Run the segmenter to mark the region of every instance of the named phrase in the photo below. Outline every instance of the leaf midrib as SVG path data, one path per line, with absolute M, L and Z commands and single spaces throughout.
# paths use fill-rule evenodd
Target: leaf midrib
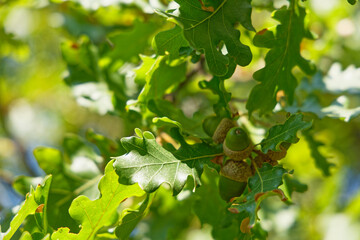
M 298 128 L 298 130 L 302 130 L 304 127 L 308 127 L 306 126 L 311 123 L 307 122 L 302 122 L 302 125 L 300 126 L 295 126 L 275 136 L 271 138 L 266 139 L 261 142 L 261 146 L 262 145 L 277 138 L 278 138 L 283 135 L 289 132 L 290 131 L 294 130 Z M 284 125 L 283 127 L 285 127 Z
M 213 12 L 208 16 L 199 22 L 192 26 L 186 29 L 183 30 L 185 31 L 190 30 L 194 28 L 195 28 L 208 20 L 216 14 L 224 5 L 228 0 L 224 0 L 214 12 Z

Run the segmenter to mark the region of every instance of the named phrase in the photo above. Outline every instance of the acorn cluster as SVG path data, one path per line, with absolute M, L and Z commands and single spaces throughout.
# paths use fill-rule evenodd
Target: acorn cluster
M 230 119 L 226 118 L 221 119 L 215 116 L 207 117 L 203 122 L 203 129 L 212 138 L 214 142 L 218 144 L 222 143 L 224 153 L 226 156 L 225 162 L 221 167 L 219 183 L 219 189 L 220 195 L 224 200 L 229 201 L 233 198 L 241 195 L 244 191 L 247 185 L 248 178 L 255 174 L 255 168 L 257 167 L 261 168 L 264 162 L 271 164 L 273 166 L 277 165 L 279 160 L 285 157 L 288 149 L 291 144 L 283 142 L 280 146 L 280 151 L 273 151 L 269 150 L 266 154 L 258 150 L 254 149 L 254 145 L 247 133 L 244 129 L 238 126 L 235 122 Z M 252 163 L 250 166 L 246 161 L 249 157 Z

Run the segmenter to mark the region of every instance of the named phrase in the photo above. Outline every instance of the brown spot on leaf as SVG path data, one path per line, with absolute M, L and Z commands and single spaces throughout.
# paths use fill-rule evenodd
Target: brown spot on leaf
M 257 35 L 262 35 L 269 30 L 266 28 L 264 29 L 260 30 L 262 31 L 257 32 Z
M 75 49 L 79 49 L 79 45 L 76 43 L 72 43 L 71 46 L 71 48 Z
M 281 201 L 287 201 L 287 199 L 284 193 L 281 189 L 277 189 L 273 190 L 273 192 L 279 194 L 281 197 Z
M 229 202 L 233 202 L 237 197 L 234 197 L 230 199 Z
M 211 6 L 208 7 L 204 5 L 205 4 L 201 1 L 203 0 L 197 0 L 200 2 L 202 10 L 209 12 L 214 12 L 214 8 Z
M 248 216 L 247 218 L 243 219 L 240 226 L 240 229 L 242 233 L 250 233 L 250 225 L 249 227 L 250 220 Z
M 214 163 L 222 166 L 224 156 L 222 154 L 221 156 L 217 156 L 212 159 L 211 158 L 211 162 L 213 162 Z
M 44 204 L 40 204 L 35 211 L 37 213 L 42 213 L 44 208 Z
M 207 7 L 205 6 L 200 7 L 202 8 L 202 10 L 209 12 L 214 12 L 214 8 L 211 6 Z
M 257 202 L 259 198 L 265 194 L 266 193 L 261 192 L 263 193 L 259 193 L 255 194 L 255 197 L 254 198 L 256 202 Z
M 240 211 L 235 208 L 228 208 L 228 211 L 232 213 L 236 214 L 240 213 L 238 212 Z

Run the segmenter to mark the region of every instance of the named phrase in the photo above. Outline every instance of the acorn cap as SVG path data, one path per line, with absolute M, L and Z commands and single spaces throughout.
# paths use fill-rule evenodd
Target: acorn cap
M 223 143 L 226 137 L 228 131 L 232 128 L 236 126 L 236 123 L 230 119 L 226 118 L 225 118 L 221 120 L 221 121 L 217 127 L 212 138 L 215 143 L 220 144 L 218 143 Z
M 248 178 L 252 176 L 252 173 L 251 168 L 246 162 L 242 161 L 235 161 L 231 159 L 226 161 L 225 165 L 221 168 L 220 175 L 224 176 L 238 182 L 247 182 Z
M 250 145 L 249 143 L 248 147 L 241 151 L 234 151 L 228 148 L 226 144 L 226 140 L 225 139 L 223 146 L 223 150 L 225 155 L 231 159 L 235 161 L 241 161 L 245 159 L 250 156 L 250 155 L 252 151 L 254 146 L 252 142 L 250 140 Z

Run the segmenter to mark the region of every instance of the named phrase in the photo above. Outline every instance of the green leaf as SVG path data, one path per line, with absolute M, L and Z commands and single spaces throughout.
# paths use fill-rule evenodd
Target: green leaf
M 252 177 L 248 181 L 248 186 L 251 191 L 244 196 L 237 199 L 231 206 L 230 211 L 238 211 L 240 214 L 243 210 L 248 213 L 250 220 L 250 225 L 254 225 L 257 218 L 257 212 L 259 209 L 261 201 L 270 196 L 274 196 L 275 195 L 280 196 L 283 201 L 285 197 L 282 192 L 278 187 L 282 184 L 282 180 L 283 176 L 288 171 L 279 166 L 272 167 L 269 163 L 264 163 L 262 168 L 258 169 L 258 172 Z
M 27 231 L 25 231 L 21 236 L 20 240 L 50 240 L 50 234 L 47 234 L 45 235 L 39 232 L 35 232 L 32 234 L 31 234 Z
M 140 55 L 140 58 L 142 61 L 141 65 L 137 67 L 134 71 L 135 75 L 136 75 L 134 80 L 137 84 L 142 86 L 146 84 L 147 73 L 149 72 L 156 60 L 155 58 L 148 56 L 144 55 Z
M 86 82 L 95 82 L 99 81 L 100 77 L 100 72 L 98 64 L 98 53 L 96 47 L 91 43 L 89 37 L 83 36 L 76 42 L 68 41 L 61 43 L 61 49 L 63 57 L 66 63 L 69 74 L 65 79 L 66 83 L 69 85 L 73 85 Z
M 165 117 L 156 117 L 151 121 L 159 128 L 163 127 L 167 127 L 174 128 L 172 127 L 180 128 L 178 129 L 182 132 L 183 129 L 181 124 L 179 122 L 169 119 L 171 118 Z
M 56 229 L 64 226 L 68 227 L 73 231 L 78 231 L 78 225 L 69 215 L 68 210 L 74 198 L 75 198 L 81 194 L 89 197 L 93 199 L 98 197 L 97 185 L 101 175 L 96 163 L 102 163 L 102 158 L 95 153 L 94 149 L 87 145 L 83 139 L 75 135 L 70 134 L 65 137 L 63 145 L 64 151 L 63 155 L 59 150 L 45 147 L 39 147 L 34 150 L 34 155 L 40 167 L 44 170 L 46 174 L 52 174 L 53 176 L 52 184 L 50 189 L 48 205 L 51 210 L 48 214 L 49 216 L 49 223 L 52 228 Z
M 185 132 L 200 138 L 206 138 L 208 137 L 202 128 L 202 118 L 198 118 L 194 116 L 193 118 L 189 118 L 185 116 L 181 109 L 176 108 L 173 104 L 168 101 L 157 99 L 153 99 L 155 100 L 150 100 L 148 103 L 148 109 L 159 117 L 167 117 L 181 124 Z
M 191 176 L 195 182 L 199 182 L 199 176 L 188 166 L 177 159 L 169 152 L 156 143 L 155 137 L 149 132 L 145 132 L 141 138 L 135 137 L 122 138 L 121 141 L 123 145 L 130 153 L 115 158 L 114 168 L 119 176 L 120 183 L 125 184 L 131 184 L 138 183 L 141 188 L 147 192 L 153 192 L 160 187 L 161 183 L 168 183 L 173 190 L 174 195 L 178 194 L 184 186 L 188 177 Z
M 182 190 L 189 176 L 193 177 L 194 186 L 200 184 L 200 176 L 204 162 L 206 162 L 219 155 L 219 153 L 209 154 L 210 147 L 196 145 L 188 145 L 182 142 L 182 147 L 177 151 L 172 153 L 157 144 L 154 136 L 149 132 L 140 133 L 138 130 L 140 137 L 130 137 L 121 139 L 122 144 L 130 153 L 117 157 L 114 166 L 119 176 L 120 183 L 129 184 L 138 183 L 141 188 L 147 192 L 152 192 L 159 188 L 162 183 L 168 183 L 173 190 L 173 194 L 176 195 Z
M 118 183 L 118 177 L 114 170 L 112 161 L 106 166 L 105 173 L 99 184 L 99 189 L 101 196 L 100 198 L 93 201 L 84 196 L 77 197 L 72 203 L 69 209 L 70 214 L 81 226 L 79 234 L 69 233 L 69 229 L 65 228 L 61 228 L 52 234 L 52 239 L 94 239 L 98 231 L 103 227 L 113 225 L 117 220 L 117 209 L 120 203 L 126 198 L 134 196 L 141 196 L 145 193 L 140 189 L 138 185 L 125 186 Z
M 256 223 L 254 227 L 251 230 L 252 236 L 251 240 L 267 240 L 268 238 L 268 232 L 267 232 L 263 229 L 262 228 L 260 224 L 258 223 Z
M 126 150 L 124 149 L 119 141 L 114 141 L 100 134 L 96 133 L 91 129 L 89 129 L 86 133 L 86 139 L 90 142 L 96 145 L 97 147 L 100 151 L 106 163 L 109 161 L 112 156 L 117 156 L 126 153 Z
M 204 173 L 201 177 L 202 184 L 196 191 L 194 195 L 194 199 L 192 209 L 199 219 L 202 225 L 207 224 L 212 225 L 212 234 L 214 239 L 244 239 L 239 236 L 244 235 L 240 231 L 239 226 L 241 222 L 241 217 L 237 214 L 232 214 L 227 210 L 228 204 L 220 197 L 218 188 L 219 174 L 213 169 L 205 167 L 204 169 Z M 211 197 L 209 200 L 209 195 Z
M 285 123 L 281 125 L 276 125 L 269 129 L 265 139 L 262 140 L 260 144 L 263 152 L 267 154 L 268 150 L 277 151 L 279 150 L 279 145 L 283 142 L 293 143 L 297 143 L 299 139 L 297 137 L 297 131 L 306 129 L 312 126 L 312 122 L 308 122 L 301 120 L 303 119 L 303 115 L 299 113 L 291 116 L 287 119 Z
M 291 0 L 289 8 L 284 7 L 275 12 L 274 19 L 278 20 L 281 24 L 277 26 L 275 33 L 271 32 L 266 29 L 258 32 L 254 38 L 254 45 L 261 47 L 271 48 L 265 58 L 265 67 L 255 72 L 253 76 L 255 80 L 261 82 L 253 88 L 250 94 L 246 107 L 251 115 L 253 111 L 260 110 L 260 114 L 272 111 L 277 102 L 277 91 L 283 90 L 291 105 L 294 99 L 294 92 L 297 85 L 297 81 L 295 77 L 292 73 L 293 68 L 297 66 L 307 74 L 313 74 L 315 71 L 315 67 L 302 57 L 300 53 L 300 45 L 303 38 L 311 37 L 310 32 L 305 29 L 304 22 L 306 10 L 298 5 L 298 0 Z
M 106 51 L 106 56 L 110 57 L 114 59 L 120 59 L 124 61 L 131 61 L 138 60 L 138 55 L 144 52 L 145 49 L 150 45 L 149 38 L 154 34 L 157 29 L 159 25 L 154 22 L 149 21 L 147 22 L 141 22 L 140 20 L 136 20 L 133 27 L 130 31 L 116 32 L 109 35 L 109 39 L 113 46 Z
M 91 179 L 99 175 L 100 171 L 97 165 L 102 162 L 103 158 L 96 153 L 95 150 L 86 143 L 84 139 L 74 134 L 67 134 L 63 141 L 64 153 L 64 157 L 70 159 L 71 162 L 70 169 L 76 175 L 86 179 Z M 83 166 L 80 168 L 77 166 Z
M 170 131 L 170 135 L 180 143 L 181 147 L 176 151 L 172 152 L 175 157 L 185 163 L 197 172 L 198 176 L 201 176 L 203 171 L 204 165 L 208 165 L 210 167 L 219 171 L 219 165 L 213 163 L 213 162 L 209 161 L 215 157 L 223 155 L 223 150 L 221 146 L 212 146 L 205 143 L 204 142 L 191 145 L 187 143 L 184 137 L 181 133 L 179 128 L 172 128 Z
M 227 92 L 225 88 L 224 82 L 226 82 L 224 80 L 220 78 L 215 76 L 209 81 L 204 80 L 204 81 L 199 82 L 199 84 L 200 88 L 204 89 L 208 89 L 212 91 L 215 94 L 219 96 L 218 102 L 213 106 L 216 115 L 222 118 L 231 118 L 232 116 L 230 108 L 228 103 L 231 99 L 231 93 Z
M 26 231 L 27 232 L 23 232 L 23 234 L 21 236 L 20 240 L 33 240 L 33 239 L 30 233 Z M 1 234 L 0 236 L 1 238 Z
M 169 56 L 169 60 L 171 60 L 175 59 L 179 57 L 179 50 L 183 47 L 188 47 L 189 45 L 185 38 L 184 39 L 182 28 L 177 25 L 175 25 L 175 27 L 169 30 L 163 31 L 159 33 L 154 37 L 153 42 L 153 46 L 156 51 L 158 55 L 164 55 L 168 54 Z
M 47 204 L 50 186 L 52 181 L 52 176 L 50 175 L 44 179 L 44 185 L 38 185 L 35 190 L 31 186 L 30 192 L 26 196 L 25 200 L 22 204 L 18 212 L 12 220 L 9 228 L 3 235 L 3 240 L 9 240 L 17 230 L 24 221 L 27 216 L 35 214 L 37 212 L 42 215 L 40 216 L 41 222 L 41 226 L 46 234 L 48 230 L 47 215 Z
M 198 143 L 191 145 L 187 143 L 185 139 L 183 134 L 183 130 L 181 124 L 168 118 L 165 117 L 161 118 L 154 118 L 153 123 L 159 127 L 167 127 L 170 129 L 164 130 L 169 133 L 171 137 L 177 141 L 181 146 L 177 151 L 174 147 L 167 149 L 173 153 L 175 157 L 181 160 L 185 159 L 187 164 L 192 168 L 195 168 L 199 175 L 201 175 L 203 168 L 205 164 L 214 169 L 220 170 L 220 166 L 208 160 L 218 155 L 222 155 L 223 151 L 222 146 L 218 146 L 214 147 L 205 143 Z M 200 152 L 207 153 L 210 158 L 205 156 L 200 158 L 196 157 L 192 160 L 188 160 L 194 157 L 192 156 L 197 156 Z
M 238 65 L 245 66 L 251 63 L 252 55 L 249 47 L 240 42 L 240 31 L 234 28 L 235 23 L 239 23 L 248 30 L 254 30 L 251 21 L 251 7 L 250 0 L 225 0 L 212 2 L 216 4 L 207 8 L 201 5 L 201 1 L 183 0 L 175 0 L 180 5 L 179 12 L 179 16 L 168 14 L 167 15 L 174 18 L 183 25 L 185 38 L 187 39 L 191 46 L 198 50 L 204 50 L 206 60 L 210 70 L 214 75 L 221 76 L 225 75 L 228 71 L 228 65 L 232 57 Z M 228 54 L 227 55 L 221 54 L 222 43 L 225 44 Z
M 295 192 L 303 193 L 308 190 L 308 186 L 307 185 L 302 183 L 296 179 L 295 179 L 293 175 L 289 174 L 285 174 L 283 178 L 285 191 L 286 196 L 291 200 L 292 193 Z
M 98 63 L 98 51 L 95 45 L 90 42 L 89 38 L 85 37 L 81 37 L 77 43 L 70 41 L 64 42 L 61 46 L 62 54 L 64 59 L 67 64 L 67 68 L 69 73 L 67 77 L 65 77 L 65 81 L 72 89 L 73 95 L 79 105 L 90 109 L 102 115 L 114 111 L 114 106 L 112 102 L 113 94 L 109 91 L 108 86 L 104 81 L 102 73 Z
M 321 170 L 324 176 L 330 176 L 330 168 L 335 166 L 335 164 L 328 162 L 328 161 L 319 150 L 319 147 L 323 146 L 324 144 L 321 142 L 315 139 L 314 138 L 308 131 L 306 131 L 302 134 L 304 134 L 305 138 L 308 143 L 311 153 L 311 155 L 315 161 L 315 164 L 318 169 Z
M 118 239 L 123 240 L 129 239 L 130 235 L 137 225 L 147 213 L 148 212 L 154 197 L 154 194 L 147 194 L 146 198 L 137 210 L 130 209 L 124 210 L 122 219 L 120 225 L 115 229 L 115 233 L 118 238 Z
M 356 0 L 347 0 L 349 4 L 350 3 L 351 5 L 355 5 L 356 4 Z
M 35 177 L 23 176 L 20 176 L 16 177 L 12 185 L 13 188 L 19 193 L 24 196 L 29 192 L 31 186 L 34 188 L 43 181 L 43 178 L 41 177 Z
M 142 91 L 138 97 L 138 101 L 143 103 L 147 103 L 151 99 L 158 98 L 162 98 L 163 96 L 170 87 L 174 87 L 181 82 L 185 80 L 186 76 L 186 62 L 181 61 L 173 64 L 173 65 L 168 64 L 168 56 L 159 56 L 155 61 L 153 65 L 146 75 L 146 83 Z

